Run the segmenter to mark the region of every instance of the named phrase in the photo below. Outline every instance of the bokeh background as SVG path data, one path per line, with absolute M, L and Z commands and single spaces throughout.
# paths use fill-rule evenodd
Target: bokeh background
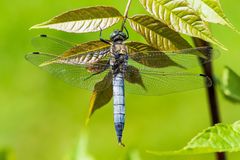
M 69 86 L 29 63 L 24 59 L 24 55 L 33 51 L 30 41 L 34 37 L 42 33 L 52 35 L 66 40 L 81 43 L 99 38 L 99 33 L 79 34 L 74 34 L 45 30 L 28 30 L 33 25 L 45 21 L 65 11 L 86 6 L 105 5 L 116 6 L 123 14 L 127 0 L 60 0 L 31 0 L 27 1 L 17 0 L 0 0 L 0 150 L 7 150 L 14 159 L 21 160 L 85 160 L 89 159 L 104 160 L 120 160 L 140 158 L 144 160 L 167 159 L 210 159 L 214 159 L 214 154 L 182 157 L 158 157 L 148 154 L 144 150 L 171 150 L 180 149 L 196 134 L 210 125 L 210 118 L 206 98 L 205 89 L 197 90 L 158 97 L 146 97 L 126 94 L 127 117 L 124 135 L 125 149 L 117 146 L 113 122 L 113 111 L 112 102 L 94 114 L 88 126 L 85 125 L 91 92 Z M 214 36 L 228 48 L 228 52 L 220 49 L 221 55 L 214 63 L 215 73 L 220 79 L 223 66 L 228 65 L 240 75 L 240 36 L 236 33 L 225 27 L 217 25 L 210 25 Z M 240 105 L 231 103 L 225 99 L 222 94 L 218 91 L 221 115 L 223 123 L 231 123 L 240 119 Z M 221 2 L 226 15 L 240 31 L 239 0 L 222 0 Z M 134 0 L 129 14 L 145 13 L 138 0 Z M 130 29 L 131 40 L 145 41 Z M 229 160 L 236 160 L 240 157 L 239 153 L 228 154 Z M 104 36 L 107 38 L 114 27 L 105 31 Z

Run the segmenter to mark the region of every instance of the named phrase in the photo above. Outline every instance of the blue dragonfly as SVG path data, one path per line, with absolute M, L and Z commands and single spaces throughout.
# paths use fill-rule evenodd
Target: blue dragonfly
M 211 79 L 203 74 L 195 74 L 186 72 L 186 70 L 197 66 L 199 56 L 203 63 L 207 63 L 216 57 L 208 55 L 213 48 L 207 47 L 191 48 L 173 51 L 161 51 L 143 43 L 135 42 L 125 42 L 129 37 L 127 30 L 125 29 L 126 32 L 119 30 L 115 30 L 111 35 L 109 40 L 105 40 L 101 37 L 99 41 L 93 41 L 81 44 L 76 44 L 45 35 L 42 35 L 33 39 L 32 44 L 39 51 L 26 55 L 26 59 L 35 65 L 47 71 L 56 77 L 74 86 L 93 91 L 102 91 L 109 87 L 113 94 L 114 118 L 114 122 L 118 143 L 124 146 L 122 142 L 122 134 L 124 129 L 125 119 L 125 91 L 133 94 L 157 96 L 167 94 L 184 91 L 201 88 L 212 85 Z

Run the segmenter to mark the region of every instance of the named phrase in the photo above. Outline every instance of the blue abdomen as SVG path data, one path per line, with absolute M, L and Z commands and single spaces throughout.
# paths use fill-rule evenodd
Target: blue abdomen
M 114 123 L 116 132 L 118 139 L 118 143 L 122 145 L 122 135 L 124 127 L 125 121 L 125 104 L 124 87 L 124 77 L 123 73 L 118 73 L 113 76 L 113 88 L 114 106 Z

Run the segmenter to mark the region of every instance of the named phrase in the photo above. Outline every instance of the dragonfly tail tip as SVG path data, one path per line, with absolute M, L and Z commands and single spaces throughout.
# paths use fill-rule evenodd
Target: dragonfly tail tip
M 125 144 L 122 143 L 121 137 L 119 137 L 118 140 L 118 144 L 123 147 L 125 147 Z
M 123 142 L 118 142 L 119 145 L 123 147 L 125 147 L 125 144 L 121 143 Z

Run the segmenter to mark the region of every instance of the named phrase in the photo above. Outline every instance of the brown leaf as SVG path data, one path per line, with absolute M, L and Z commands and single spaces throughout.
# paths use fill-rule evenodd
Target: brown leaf
M 100 72 L 104 70 L 108 62 L 108 60 L 103 60 L 89 65 L 86 67 L 87 70 L 92 73 L 96 73 Z
M 99 52 L 104 50 L 110 47 L 110 45 L 105 43 L 101 41 L 92 41 L 88 42 L 77 45 L 74 47 L 70 49 L 65 52 L 64 51 L 63 57 L 66 57 L 76 55 L 88 53 L 93 52 Z
M 171 66 L 177 66 L 181 68 L 184 68 L 172 60 L 164 53 L 159 50 L 152 47 L 146 44 L 141 43 L 137 42 L 129 42 L 125 44 L 128 46 L 129 50 L 129 56 L 135 61 L 146 66 L 154 68 L 161 68 Z
M 66 51 L 61 55 L 54 59 L 41 64 L 41 66 L 44 66 L 55 63 L 60 63 L 76 65 L 81 64 L 92 64 L 97 62 L 101 60 L 106 56 L 109 50 L 110 46 L 109 44 L 104 43 L 100 41 L 92 41 L 77 45 L 70 49 Z M 105 53 L 107 53 L 106 54 L 102 54 Z
M 145 89 L 146 89 L 144 85 L 143 81 L 138 69 L 136 67 L 129 65 L 127 68 L 126 72 L 124 76 L 125 76 L 125 80 L 126 80 L 130 83 L 134 84 L 138 84 L 144 88 Z
M 103 80 L 95 84 L 94 90 L 91 97 L 90 104 L 88 120 L 90 118 L 97 109 L 99 109 L 108 103 L 111 99 L 113 95 L 112 78 L 112 74 L 110 71 L 104 78 Z

